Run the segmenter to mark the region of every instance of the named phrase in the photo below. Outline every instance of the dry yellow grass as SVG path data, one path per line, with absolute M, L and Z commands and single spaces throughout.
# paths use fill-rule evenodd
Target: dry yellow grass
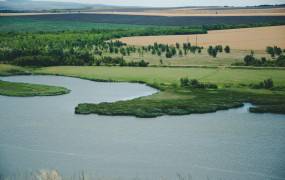
M 207 47 L 210 45 L 229 45 L 232 49 L 245 50 L 264 50 L 268 46 L 273 46 L 275 45 L 285 49 L 285 26 L 274 26 L 272 27 L 246 28 L 242 29 L 223 30 L 215 31 L 211 31 L 207 34 L 197 35 L 177 35 L 155 36 L 149 36 L 131 37 L 121 38 L 120 40 L 130 45 L 135 45 L 142 46 L 152 44 L 156 42 L 164 44 L 175 44 L 176 42 L 181 43 L 186 42 L 190 42 L 195 45 L 196 43 L 196 36 L 197 38 L 197 45 Z

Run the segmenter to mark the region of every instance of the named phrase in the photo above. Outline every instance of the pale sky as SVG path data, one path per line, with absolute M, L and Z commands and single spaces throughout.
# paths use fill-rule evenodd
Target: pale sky
M 102 4 L 112 5 L 123 6 L 156 6 L 160 7 L 165 6 L 225 6 L 223 5 L 232 6 L 246 6 L 250 5 L 271 4 L 285 4 L 285 0 L 40 0 L 41 1 L 48 1 L 69 2 L 89 3 Z M 6 0 L 9 1 L 14 1 L 12 0 Z M 17 0 L 20 1 L 22 0 Z

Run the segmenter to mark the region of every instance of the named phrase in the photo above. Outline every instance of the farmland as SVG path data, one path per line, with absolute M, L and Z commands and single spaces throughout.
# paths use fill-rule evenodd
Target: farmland
M 271 5 L 235 7 L 239 2 L 235 1 L 232 6 L 192 7 L 190 1 L 190 6 L 171 8 L 126 7 L 91 5 L 83 9 L 17 10 L 8 10 L 0 3 L 0 27 L 0 179 L 29 179 L 33 178 L 56 179 L 192 179 L 250 179 L 255 180 L 284 179 L 285 93 L 285 5 Z M 50 3 L 46 2 L 28 0 L 22 1 L 6 0 L 6 4 L 22 8 L 20 4 L 35 4 L 34 8 Z M 171 1 L 158 0 L 165 6 Z M 82 1 L 73 5 L 78 7 Z
M 245 50 L 265 50 L 267 46 L 271 46 L 275 45 L 280 47 L 285 48 L 285 26 L 276 26 L 274 27 L 247 28 L 243 29 L 224 30 L 214 31 L 210 31 L 206 34 L 202 35 L 184 35 L 162 36 L 151 36 L 129 37 L 118 39 L 121 41 L 131 45 L 146 46 L 150 44 L 154 44 L 155 42 L 163 44 L 170 44 L 175 45 L 177 42 L 181 44 L 183 43 L 190 42 L 199 46 L 207 47 L 211 45 L 224 45 L 222 46 L 229 45 L 232 49 Z
M 276 60 L 264 51 L 267 46 L 281 46 L 279 56 L 282 56 L 284 45 L 284 26 L 277 26 L 285 23 L 285 16 L 179 16 L 175 17 L 97 14 L 79 13 L 71 13 L 67 14 L 48 14 L 11 17 L 1 17 L 4 23 L 1 37 L 1 62 L 11 64 L 36 67 L 35 69 L 27 68 L 20 70 L 28 73 L 70 76 L 99 81 L 143 82 L 162 91 L 158 94 L 151 96 L 123 102 L 98 105 L 90 104 L 81 104 L 76 108 L 76 113 L 92 113 L 118 115 L 132 115 L 142 117 L 153 117 L 168 114 L 184 114 L 208 112 L 240 106 L 244 101 L 259 105 L 254 111 L 283 113 L 283 109 L 273 110 L 276 105 L 283 107 L 284 97 L 284 70 L 273 67 L 256 69 L 252 68 L 228 68 L 235 64 L 242 64 L 245 56 L 251 53 L 257 58 L 264 58 L 270 62 Z M 196 81 L 202 87 L 217 87 L 217 89 L 196 89 L 181 87 L 180 79 L 185 77 Z M 220 53 L 212 58 L 206 48 L 210 46 L 222 45 Z M 274 81 L 274 89 L 255 88 L 267 80 Z M 225 52 L 224 47 L 230 45 L 231 52 Z M 34 23 L 40 25 L 33 30 L 29 30 Z M 71 28 L 71 21 L 77 25 L 76 29 Z M 275 25 L 272 27 L 267 27 L 253 28 L 254 27 Z M 197 68 L 182 68 L 185 66 L 194 66 Z M 47 68 L 38 68 L 42 66 L 56 66 Z M 133 111 L 131 107 L 137 107 L 138 111 Z M 169 68 L 174 65 L 180 68 Z M 71 65 L 82 66 L 87 67 L 75 67 Z M 148 65 L 162 67 L 147 67 Z M 121 66 L 138 66 L 136 67 L 123 67 Z M 13 68 L 20 69 L 15 66 Z
M 18 18 L 29 20 L 54 21 L 52 22 L 63 21 L 72 21 L 72 23 L 81 22 L 97 23 L 118 24 L 146 25 L 165 26 L 193 26 L 212 25 L 223 24 L 230 25 L 261 24 L 285 24 L 285 16 L 232 16 L 182 16 L 178 17 L 156 16 L 150 16 L 128 15 L 99 14 L 77 13 L 71 13 L 69 14 L 48 14 L 38 15 L 22 16 L 18 16 Z M 0 17 L 0 22 L 2 18 L 8 18 L 6 17 Z

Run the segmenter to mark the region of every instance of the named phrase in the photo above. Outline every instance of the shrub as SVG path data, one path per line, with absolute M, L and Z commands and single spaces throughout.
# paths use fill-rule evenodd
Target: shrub
M 255 89 L 270 89 L 274 87 L 274 83 L 272 79 L 271 78 L 264 80 L 264 81 L 257 84 L 251 84 L 250 86 Z
M 195 79 L 191 79 L 193 80 L 186 78 L 181 78 L 180 81 L 180 86 L 183 87 L 197 88 L 200 89 L 216 89 L 219 87 L 215 84 L 209 83 L 201 83 L 197 80 Z
M 255 64 L 256 60 L 253 55 L 246 55 L 244 59 L 244 62 L 246 66 L 253 65 Z
M 278 57 L 276 61 L 276 65 L 280 67 L 285 67 L 285 56 L 283 55 L 282 55 Z

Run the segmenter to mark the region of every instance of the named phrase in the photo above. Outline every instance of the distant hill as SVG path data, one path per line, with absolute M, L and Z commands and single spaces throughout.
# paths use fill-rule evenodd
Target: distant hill
M 2 1 L 0 0 L 0 12 L 23 12 L 40 11 L 63 10 L 71 10 L 94 11 L 107 11 L 126 12 L 130 11 L 135 12 L 141 12 L 149 10 L 161 10 L 182 9 L 187 8 L 210 9 L 214 10 L 231 9 L 239 9 L 258 8 L 256 9 L 263 8 L 276 8 L 285 7 L 285 4 L 275 5 L 266 5 L 254 6 L 240 7 L 218 6 L 196 6 L 174 7 L 147 7 L 125 6 L 117 6 L 113 5 L 95 4 L 76 3 L 68 2 L 44 1 L 22 0 L 10 0 Z
M 42 1 L 22 0 L 7 0 L 5 1 L 0 1 L 0 10 L 3 11 L 41 11 L 45 10 L 62 9 L 100 9 L 110 7 L 110 6 L 103 5 L 97 4 L 87 4 L 81 3 L 61 2 Z

